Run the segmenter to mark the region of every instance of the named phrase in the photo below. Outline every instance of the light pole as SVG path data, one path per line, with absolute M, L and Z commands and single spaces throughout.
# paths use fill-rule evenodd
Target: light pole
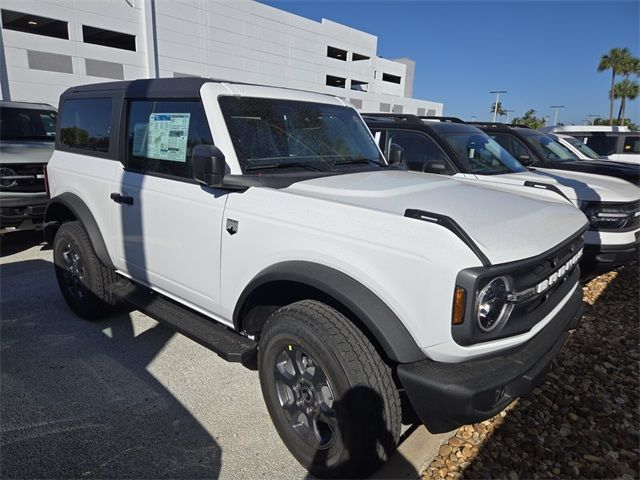
M 543 126 L 546 127 L 548 124 L 548 120 L 550 117 L 549 115 L 545 115 L 543 118 L 543 122 L 544 122 Z
M 594 125 L 595 119 L 600 117 L 600 115 L 592 114 L 587 115 L 587 117 L 591 120 L 589 120 L 591 125 Z
M 499 99 L 500 94 L 503 94 L 508 92 L 506 91 L 491 91 L 490 94 L 496 94 L 496 100 L 494 106 L 493 121 L 495 124 L 497 115 L 497 110 Z
M 554 126 L 558 124 L 557 123 L 559 109 L 564 108 L 564 106 L 562 105 L 552 105 L 554 106 L 550 106 L 550 108 L 555 110 L 554 121 Z
M 513 110 L 505 110 L 506 114 L 506 123 L 509 124 L 509 114 L 515 111 Z
M 474 120 L 475 122 L 476 116 L 476 115 L 472 115 L 471 118 L 472 123 Z

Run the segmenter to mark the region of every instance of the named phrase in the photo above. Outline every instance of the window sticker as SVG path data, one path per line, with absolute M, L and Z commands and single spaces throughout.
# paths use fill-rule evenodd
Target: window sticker
M 146 157 L 170 161 L 182 162 L 186 162 L 187 142 L 190 118 L 190 113 L 154 113 L 150 115 L 147 131 Z M 134 150 L 136 145 L 135 132 L 134 128 Z M 140 148 L 145 144 L 142 141 Z M 144 134 L 141 127 L 140 133 Z

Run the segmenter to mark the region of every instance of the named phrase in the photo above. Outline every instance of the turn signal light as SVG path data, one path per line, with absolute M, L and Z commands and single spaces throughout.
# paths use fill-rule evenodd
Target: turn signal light
M 454 293 L 453 305 L 452 320 L 452 325 L 459 325 L 463 323 L 465 310 L 466 292 L 464 288 L 456 286 Z

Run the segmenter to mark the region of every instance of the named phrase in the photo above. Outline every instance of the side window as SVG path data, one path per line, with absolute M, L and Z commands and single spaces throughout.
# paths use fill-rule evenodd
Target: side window
M 515 158 L 520 160 L 522 156 L 531 157 L 531 155 L 528 150 L 526 146 L 516 138 L 511 135 L 506 134 L 497 133 L 495 134 L 489 135 Z
M 157 173 L 188 178 L 192 176 L 191 160 L 193 147 L 200 144 L 213 144 L 209 127 L 202 104 L 199 100 L 135 100 L 129 102 L 127 134 L 127 167 L 134 170 Z
M 584 137 L 585 139 L 584 143 L 593 150 L 600 155 L 605 156 L 611 155 L 616 153 L 616 149 L 617 137 L 613 136 L 599 135 L 595 134 L 588 136 Z
M 424 172 L 439 173 L 451 175 L 456 173 L 448 157 L 436 143 L 428 136 L 418 132 L 407 132 L 409 131 L 398 132 L 388 131 L 388 143 L 387 153 L 389 159 L 393 150 L 401 150 L 403 153 L 403 161 L 409 170 Z
M 112 98 L 83 98 L 81 99 L 71 99 L 64 101 L 60 118 L 60 144 L 72 148 L 108 154 L 110 142 L 112 103 Z
M 624 153 L 636 154 L 640 153 L 640 136 L 627 136 L 624 140 L 623 154 Z

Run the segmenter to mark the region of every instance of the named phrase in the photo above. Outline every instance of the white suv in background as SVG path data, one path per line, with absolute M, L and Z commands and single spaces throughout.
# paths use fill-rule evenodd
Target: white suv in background
M 71 88 L 61 96 L 56 149 L 47 169 L 51 199 L 46 212 L 46 234 L 52 243 L 56 274 L 64 299 L 79 316 L 92 319 L 108 314 L 122 304 L 137 308 L 232 361 L 258 367 L 264 399 L 277 431 L 294 456 L 317 476 L 365 476 L 390 454 L 398 441 L 403 411 L 414 411 L 434 433 L 489 418 L 536 385 L 582 315 L 582 295 L 578 268 L 587 221 L 581 212 L 552 192 L 545 198 L 532 189 L 515 195 L 498 186 L 477 186 L 454 179 L 401 171 L 388 165 L 357 111 L 338 98 L 293 90 L 189 78 L 106 83 Z
M 569 135 L 575 138 L 597 153 L 600 157 L 607 158 L 611 160 L 640 165 L 640 132 L 634 131 L 630 131 L 628 127 L 624 126 L 588 126 L 573 125 L 569 126 L 558 126 L 548 127 L 540 129 L 546 133 Z

